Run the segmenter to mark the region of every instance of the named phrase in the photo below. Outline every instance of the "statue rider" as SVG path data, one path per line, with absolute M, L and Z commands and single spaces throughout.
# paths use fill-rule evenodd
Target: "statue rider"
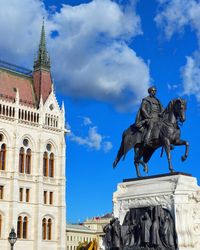
M 145 127 L 147 128 L 147 131 L 144 140 L 144 144 L 145 146 L 149 144 L 151 133 L 154 126 L 156 122 L 158 122 L 160 117 L 161 117 L 164 110 L 163 106 L 162 105 L 158 99 L 156 97 L 156 92 L 157 90 L 155 86 L 153 86 L 149 88 L 148 89 L 149 96 L 145 97 L 142 101 L 142 103 L 137 115 L 136 118 L 135 124 L 140 130 Z

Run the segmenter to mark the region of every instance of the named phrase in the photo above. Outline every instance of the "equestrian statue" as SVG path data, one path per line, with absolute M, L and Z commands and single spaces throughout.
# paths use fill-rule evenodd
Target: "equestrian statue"
M 115 168 L 122 157 L 124 160 L 128 151 L 133 148 L 134 150 L 134 163 L 138 177 L 141 177 L 139 169 L 139 163 L 143 166 L 145 172 L 148 173 L 148 166 L 147 164 L 153 154 L 155 150 L 161 147 L 162 149 L 161 155 L 163 154 L 163 150 L 165 150 L 167 156 L 168 162 L 168 166 L 171 173 L 175 171 L 174 170 L 171 161 L 171 150 L 176 146 L 185 146 L 185 154 L 181 158 L 184 162 L 188 156 L 189 146 L 188 142 L 180 138 L 180 125 L 185 121 L 186 101 L 181 98 L 178 98 L 170 101 L 165 110 L 162 105 L 156 96 L 156 87 L 154 86 L 148 89 L 149 96 L 143 99 L 140 107 L 136 117 L 135 123 L 123 132 L 122 137 L 121 145 L 119 149 L 118 153 L 113 164 L 113 168 Z

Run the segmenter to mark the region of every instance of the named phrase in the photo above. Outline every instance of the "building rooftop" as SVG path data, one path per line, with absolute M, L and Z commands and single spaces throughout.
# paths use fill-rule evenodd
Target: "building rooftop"
M 19 95 L 19 102 L 24 105 L 34 107 L 35 105 L 35 97 L 33 85 L 33 80 L 32 76 L 29 76 L 25 74 L 20 73 L 20 72 L 9 69 L 0 65 L 0 99 L 5 100 L 10 102 L 14 102 L 16 97 L 16 93 L 18 89 Z
M 85 222 L 84 220 L 84 224 L 91 223 L 105 223 L 105 221 L 107 221 L 111 219 L 112 217 L 112 213 L 108 213 L 102 216 L 99 216 L 91 218 L 88 218 Z
M 52 81 L 50 67 L 51 69 L 50 60 L 47 50 L 46 46 L 46 42 L 44 24 L 44 20 L 43 22 L 39 46 L 38 53 L 37 57 L 34 62 L 33 71 L 8 62 L 4 61 L 0 59 L 0 99 L 5 101 L 12 102 L 19 101 L 20 104 L 31 107 L 38 108 L 41 100 L 45 103 L 48 97 L 52 91 Z
M 23 74 L 27 76 L 32 76 L 32 70 L 28 69 L 25 68 L 5 61 L 0 59 L 0 68 L 6 69 L 17 73 Z
M 89 228 L 83 225 L 79 224 L 67 224 L 66 227 L 66 231 L 82 232 L 89 233 L 94 233 L 97 231 L 92 230 Z

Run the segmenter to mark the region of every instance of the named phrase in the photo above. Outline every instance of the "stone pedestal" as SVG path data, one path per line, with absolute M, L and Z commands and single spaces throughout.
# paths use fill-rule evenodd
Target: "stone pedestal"
M 164 208 L 170 211 L 174 219 L 178 243 L 178 250 L 200 250 L 200 188 L 197 184 L 197 179 L 187 174 L 181 173 L 175 173 L 171 174 L 161 175 L 136 179 L 128 179 L 119 184 L 118 185 L 117 190 L 113 195 L 114 217 L 119 218 L 121 225 L 128 210 L 131 208 L 136 208 L 161 205 Z

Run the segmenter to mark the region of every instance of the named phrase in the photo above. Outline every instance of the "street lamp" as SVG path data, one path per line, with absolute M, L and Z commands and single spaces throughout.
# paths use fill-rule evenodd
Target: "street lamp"
M 15 230 L 14 228 L 11 228 L 11 232 L 9 234 L 8 240 L 11 246 L 11 250 L 15 249 L 14 248 L 14 244 L 16 243 L 17 239 L 16 235 Z

